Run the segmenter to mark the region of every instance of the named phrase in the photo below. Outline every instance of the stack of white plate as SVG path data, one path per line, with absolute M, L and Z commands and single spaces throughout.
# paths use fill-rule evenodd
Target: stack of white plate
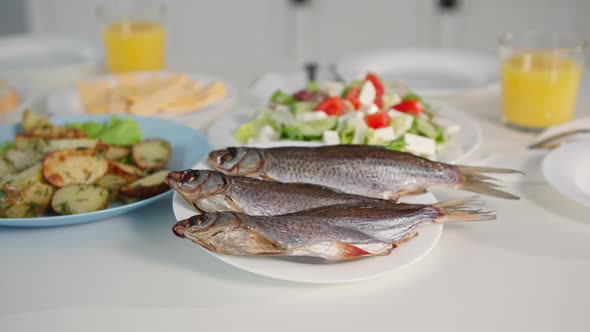
M 47 90 L 86 76 L 93 75 L 100 71 L 102 62 L 99 50 L 90 44 L 84 42 L 56 37 L 32 35 L 15 35 L 0 39 L 0 74 L 2 79 L 9 81 L 19 81 L 37 89 Z

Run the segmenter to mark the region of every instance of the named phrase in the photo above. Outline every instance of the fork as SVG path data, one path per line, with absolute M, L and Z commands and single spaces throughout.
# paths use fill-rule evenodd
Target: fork
M 564 132 L 559 134 L 553 135 L 540 141 L 535 143 L 528 146 L 528 149 L 546 149 L 550 150 L 558 147 L 564 142 L 555 142 L 564 138 L 579 134 L 590 133 L 590 129 L 575 129 L 577 130 L 572 130 Z

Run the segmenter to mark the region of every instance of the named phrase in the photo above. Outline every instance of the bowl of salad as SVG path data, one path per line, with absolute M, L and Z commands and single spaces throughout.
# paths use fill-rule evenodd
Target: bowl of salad
M 315 82 L 310 82 L 303 89 L 291 93 L 279 90 L 272 94 L 268 103 L 257 112 L 256 116 L 241 124 L 233 132 L 233 139 L 240 144 L 261 144 L 277 141 L 307 141 L 325 144 L 357 144 L 378 145 L 389 149 L 407 152 L 436 160 L 440 152 L 448 148 L 453 140 L 461 133 L 464 123 L 441 115 L 436 107 L 433 107 L 420 96 L 410 91 L 401 83 L 384 81 L 375 73 L 368 73 L 364 78 L 347 82 L 328 82 L 321 85 Z M 472 120 L 468 126 L 477 127 Z M 479 130 L 475 135 L 480 138 Z M 455 117 L 464 117 L 455 113 Z

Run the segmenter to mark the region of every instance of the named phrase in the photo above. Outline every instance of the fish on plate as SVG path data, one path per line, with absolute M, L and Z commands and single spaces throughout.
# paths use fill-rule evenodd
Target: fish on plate
M 472 205 L 479 202 L 471 198 L 423 206 L 417 205 L 409 205 L 404 209 L 380 203 L 358 203 L 330 205 L 287 214 L 272 216 L 254 216 L 232 211 L 207 213 L 190 217 L 175 224 L 172 230 L 176 236 L 190 240 L 208 250 L 220 254 L 255 256 L 302 256 L 317 257 L 329 260 L 344 260 L 377 255 L 387 255 L 400 244 L 411 239 L 417 235 L 416 227 L 427 224 L 455 221 L 477 221 L 495 219 L 494 215 Z
M 411 204 L 396 203 L 392 201 L 341 192 L 322 186 L 304 183 L 285 183 L 273 181 L 266 181 L 254 178 L 227 175 L 217 171 L 188 169 L 169 173 L 166 180 L 167 184 L 176 191 L 191 205 L 201 212 L 211 212 L 230 211 L 241 212 L 251 215 L 273 215 L 284 214 L 329 205 L 352 203 L 376 203 L 387 204 L 393 207 L 405 208 Z
M 460 189 L 507 199 L 520 199 L 517 196 L 497 189 L 498 185 L 488 180 L 496 180 L 486 173 L 521 173 L 514 170 L 498 168 L 452 165 L 433 161 L 407 153 L 389 150 L 378 146 L 343 145 L 307 147 L 300 146 L 267 148 L 233 147 L 212 151 L 209 155 L 209 163 L 217 170 L 230 175 L 240 175 L 268 180 L 292 183 L 301 182 L 325 186 L 349 193 L 393 200 L 405 195 L 420 193 L 432 186 L 439 186 Z

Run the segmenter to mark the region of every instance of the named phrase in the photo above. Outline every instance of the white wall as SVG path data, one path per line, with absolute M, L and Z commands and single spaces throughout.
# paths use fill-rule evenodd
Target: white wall
M 215 64 L 228 62 L 248 63 L 254 61 L 261 62 L 273 60 L 311 60 L 330 61 L 343 53 L 374 48 L 417 46 L 458 47 L 495 53 L 497 37 L 507 30 L 538 29 L 579 32 L 587 35 L 590 30 L 590 1 L 580 0 L 462 0 L 458 9 L 450 12 L 442 12 L 437 6 L 438 0 L 310 0 L 304 6 L 293 6 L 289 0 L 166 0 L 169 9 L 167 19 L 169 57 L 170 63 L 182 64 L 188 61 Z M 98 23 L 94 16 L 94 7 L 107 0 L 27 0 L 29 28 L 33 32 L 56 33 L 100 42 Z

